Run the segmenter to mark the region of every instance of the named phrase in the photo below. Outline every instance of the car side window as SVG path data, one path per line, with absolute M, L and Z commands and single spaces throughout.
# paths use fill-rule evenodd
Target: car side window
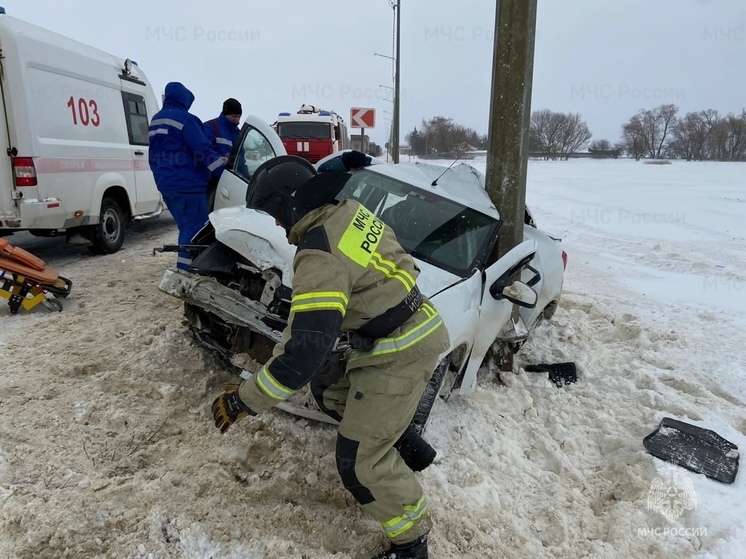
M 247 181 L 249 181 L 258 167 L 267 160 L 274 158 L 276 154 L 267 138 L 252 126 L 245 134 L 241 145 L 236 155 L 232 170 Z

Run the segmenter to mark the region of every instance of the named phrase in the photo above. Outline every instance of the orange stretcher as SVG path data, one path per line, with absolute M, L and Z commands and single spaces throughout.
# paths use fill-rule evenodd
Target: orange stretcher
M 16 315 L 21 307 L 29 310 L 41 303 L 51 311 L 62 311 L 62 304 L 58 299 L 68 297 L 72 287 L 71 281 L 59 275 L 57 271 L 46 266 L 44 261 L 23 249 L 12 246 L 5 238 L 0 238 L 0 297 L 7 298 L 11 313 Z

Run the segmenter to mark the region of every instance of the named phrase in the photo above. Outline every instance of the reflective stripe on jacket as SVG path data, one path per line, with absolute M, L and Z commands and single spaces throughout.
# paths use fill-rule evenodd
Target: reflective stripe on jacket
M 222 156 L 228 157 L 232 150 L 239 136 L 239 127 L 227 119 L 225 115 L 221 113 L 217 118 L 205 122 L 204 127 L 204 132 L 206 137 L 216 151 Z

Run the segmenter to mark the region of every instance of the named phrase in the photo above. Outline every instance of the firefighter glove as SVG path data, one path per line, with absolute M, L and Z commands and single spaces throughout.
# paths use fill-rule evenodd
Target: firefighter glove
M 239 385 L 234 385 L 227 388 L 225 392 L 215 399 L 212 405 L 212 411 L 214 418 L 216 427 L 224 434 L 230 426 L 248 415 L 258 415 L 253 411 L 240 399 L 238 392 Z

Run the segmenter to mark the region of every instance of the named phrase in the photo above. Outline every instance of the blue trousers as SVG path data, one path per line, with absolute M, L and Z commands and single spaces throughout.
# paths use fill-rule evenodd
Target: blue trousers
M 194 236 L 205 224 L 208 220 L 209 211 L 206 193 L 164 191 L 162 195 L 165 203 L 177 224 L 179 232 L 177 244 L 182 245 L 190 244 Z M 191 264 L 191 254 L 186 251 L 179 251 L 177 259 L 177 268 L 187 270 Z

